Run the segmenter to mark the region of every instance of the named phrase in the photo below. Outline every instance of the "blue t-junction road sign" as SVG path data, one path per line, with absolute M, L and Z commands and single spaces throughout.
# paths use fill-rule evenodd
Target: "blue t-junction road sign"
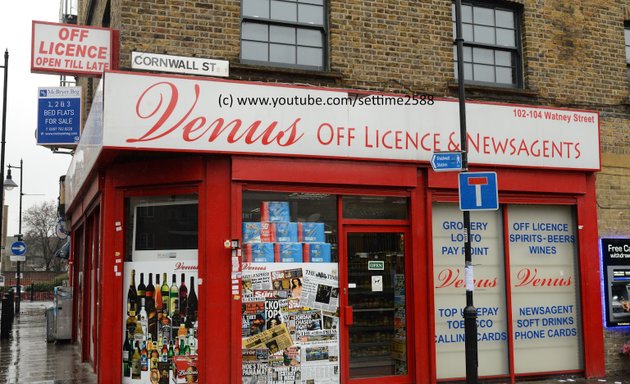
M 460 210 L 465 211 L 498 210 L 498 195 L 497 176 L 495 172 L 463 172 L 459 174 L 459 200 Z

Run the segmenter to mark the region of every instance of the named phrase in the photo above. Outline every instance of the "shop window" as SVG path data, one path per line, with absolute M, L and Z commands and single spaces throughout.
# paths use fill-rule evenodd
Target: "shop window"
M 505 5 L 497 5 L 493 3 L 477 2 L 462 2 L 462 26 L 464 65 L 464 77 L 466 82 L 515 87 L 521 86 L 520 75 L 521 58 L 520 37 L 520 18 L 518 9 Z M 455 79 L 457 77 L 457 52 L 455 39 L 453 42 Z M 454 3 L 452 9 L 452 18 L 453 38 L 456 38 L 455 11 Z
M 570 206 L 512 205 L 508 209 L 508 217 L 510 261 L 510 272 L 512 284 L 512 320 L 514 332 L 514 352 L 515 370 L 516 374 L 548 371 L 579 370 L 583 368 L 583 349 L 580 322 L 579 274 L 577 267 L 577 235 L 574 214 Z
M 517 374 L 548 372 L 574 371 L 583 369 L 583 353 L 577 261 L 577 237 L 574 213 L 571 206 L 527 205 L 506 205 L 495 211 L 471 212 L 471 246 L 474 269 L 474 299 L 478 320 L 479 376 L 499 376 L 509 374 L 509 352 L 511 348 L 514 358 L 513 372 Z M 434 272 L 436 363 L 438 379 L 460 378 L 465 376 L 464 322 L 461 311 L 465 305 L 464 254 L 464 236 L 461 212 L 455 204 L 437 203 L 433 205 L 433 260 Z M 510 286 L 506 285 L 505 266 L 509 264 Z M 508 332 L 508 317 L 512 324 L 512 334 Z M 505 253 L 503 244 L 509 245 L 509 252 Z M 507 221 L 504 233 L 503 216 Z
M 262 262 L 338 262 L 337 241 L 337 195 L 313 193 L 244 192 L 243 199 L 243 240 L 245 256 L 245 261 Z M 311 261 L 311 255 L 316 258 Z
M 339 363 L 340 359 L 339 336 L 339 301 L 337 235 L 337 195 L 316 193 L 294 193 L 245 191 L 242 200 L 242 252 L 243 258 L 241 287 L 242 315 L 242 382 L 270 382 L 278 383 L 327 381 L 340 382 Z
M 198 241 L 198 205 L 196 195 L 171 195 L 167 196 L 135 197 L 127 200 L 127 261 L 143 261 L 170 258 L 196 258 Z
M 197 353 L 199 333 L 198 318 L 199 289 L 198 268 L 198 200 L 196 195 L 162 195 L 154 196 L 129 197 L 125 200 L 126 216 L 125 220 L 127 252 L 123 269 L 122 328 L 120 332 L 123 361 L 122 373 L 123 381 L 134 380 L 141 382 L 157 381 L 172 382 L 191 379 L 195 382 L 198 374 Z
M 406 220 L 408 217 L 408 199 L 404 197 L 368 196 L 343 196 L 343 217 L 346 219 L 357 219 Z
M 433 258 L 434 274 L 436 365 L 438 379 L 465 377 L 465 354 L 463 309 L 465 305 L 464 236 L 462 214 L 456 204 L 437 203 L 433 205 Z M 479 376 L 507 375 L 509 371 L 508 336 L 502 213 L 498 211 L 471 212 L 471 251 L 474 268 L 474 303 L 478 311 L 478 342 Z
M 319 70 L 325 70 L 326 44 L 326 11 L 325 0 L 242 0 L 241 41 L 241 61 L 247 63 Z

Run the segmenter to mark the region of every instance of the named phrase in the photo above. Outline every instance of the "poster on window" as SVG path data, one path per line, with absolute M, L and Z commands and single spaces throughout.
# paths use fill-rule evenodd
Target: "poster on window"
M 630 326 L 630 239 L 626 238 L 601 238 L 601 248 L 604 279 L 606 324 L 609 327 Z
M 462 213 L 456 204 L 437 203 L 433 205 L 433 250 L 435 310 L 435 334 L 437 379 L 444 379 L 465 377 L 465 334 L 463 312 L 466 302 L 466 292 L 464 272 L 464 238 Z M 500 211 L 471 212 L 471 251 L 474 268 L 474 301 L 477 312 L 479 364 L 479 376 L 486 376 L 506 374 L 509 372 L 507 318 L 505 303 L 505 285 L 502 216 Z
M 582 344 L 578 290 L 577 251 L 577 236 L 574 216 L 571 206 L 511 205 L 507 209 L 509 237 L 510 271 L 512 296 L 512 313 L 515 372 L 519 373 L 572 370 L 583 370 Z
M 340 382 L 339 367 L 339 300 L 337 263 L 243 263 L 242 270 L 242 383 L 336 383 Z
M 198 308 L 198 270 L 196 261 L 184 260 L 170 261 L 147 261 L 125 262 L 124 268 L 123 321 L 124 328 L 121 333 L 123 342 L 122 355 L 123 383 L 133 384 L 150 383 L 168 384 L 175 383 L 197 383 L 198 324 L 197 320 Z

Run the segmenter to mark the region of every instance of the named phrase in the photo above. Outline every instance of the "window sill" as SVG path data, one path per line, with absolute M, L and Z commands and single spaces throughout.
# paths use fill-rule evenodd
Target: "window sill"
M 525 98 L 535 98 L 539 96 L 539 92 L 537 90 L 518 88 L 498 87 L 489 85 L 469 84 L 465 84 L 465 90 L 473 95 L 494 95 L 511 96 Z M 458 83 L 451 82 L 447 85 L 450 90 L 455 92 L 455 95 L 459 88 Z
M 309 70 L 293 68 L 276 67 L 250 64 L 236 63 L 230 63 L 230 71 L 243 72 L 253 72 L 261 74 L 288 75 L 295 75 L 303 77 L 309 77 L 333 80 L 339 80 L 344 77 L 341 73 L 326 71 Z

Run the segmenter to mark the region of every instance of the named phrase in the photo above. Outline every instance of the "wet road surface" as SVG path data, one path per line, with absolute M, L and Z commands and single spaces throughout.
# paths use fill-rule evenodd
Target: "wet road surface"
M 86 363 L 81 363 L 79 350 L 77 346 L 66 342 L 58 342 L 46 343 L 46 322 L 45 309 L 52 306 L 53 302 L 39 302 L 21 301 L 21 316 L 15 319 L 9 340 L 0 340 L 0 383 L 17 384 L 90 384 L 97 382 L 90 365 Z

